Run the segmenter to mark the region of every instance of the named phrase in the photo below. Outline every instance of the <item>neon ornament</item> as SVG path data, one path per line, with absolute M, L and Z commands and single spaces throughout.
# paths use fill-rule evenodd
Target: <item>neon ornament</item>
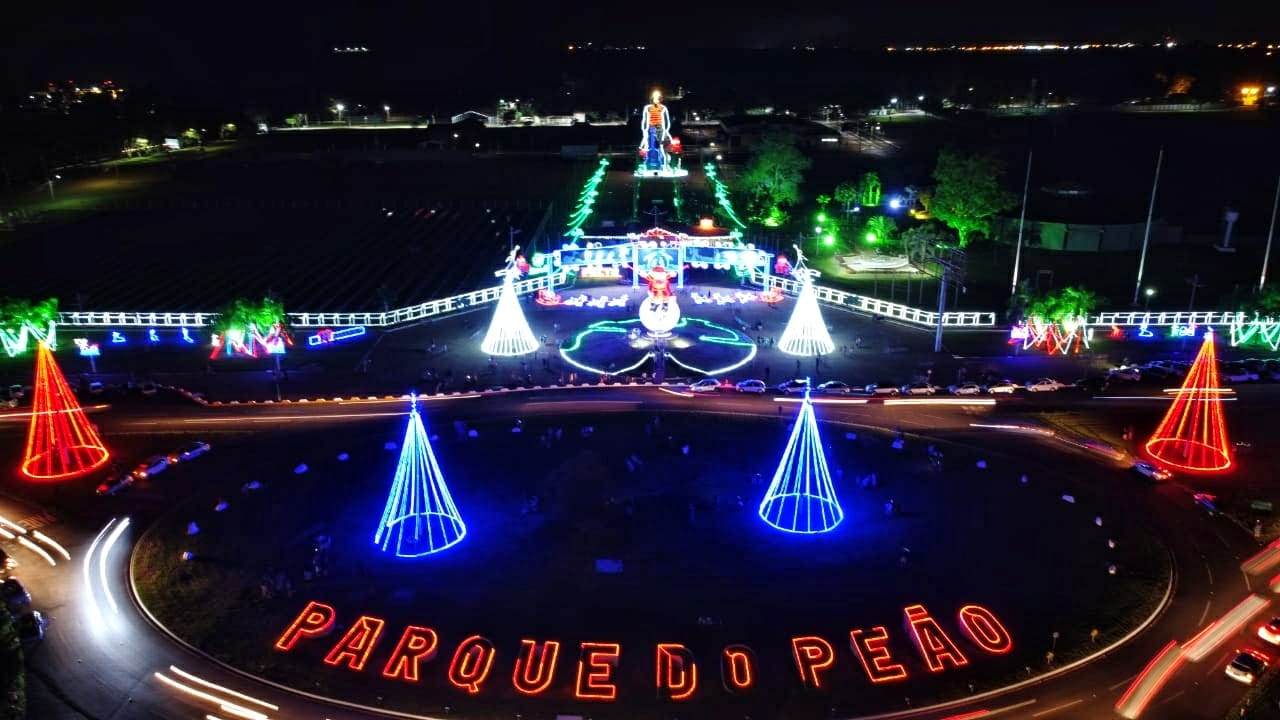
M 580 370 L 598 375 L 616 376 L 637 371 L 652 359 L 658 350 L 656 340 L 647 334 L 640 319 L 627 320 L 603 320 L 590 324 L 561 344 L 560 353 L 565 362 Z M 751 362 L 758 353 L 757 343 L 740 331 L 699 318 L 681 317 L 672 330 L 672 335 L 663 340 L 662 347 L 666 359 L 687 370 L 704 375 L 716 375 L 731 372 Z
M 1251 320 L 1231 322 L 1229 326 L 1231 346 L 1236 347 L 1253 344 L 1269 347 L 1273 352 L 1280 351 L 1280 322 L 1272 318 L 1255 318 Z
M 37 359 L 33 402 L 24 454 L 20 468 L 21 474 L 32 480 L 49 481 L 79 477 L 103 467 L 111 457 L 95 427 L 88 419 L 56 363 L 52 351 L 46 343 L 40 342 L 37 347 Z
M 1187 471 L 1209 473 L 1223 472 L 1233 465 L 1222 404 L 1222 395 L 1216 356 L 1214 332 L 1206 331 L 1199 351 L 1172 403 L 1162 420 L 1145 445 L 1146 454 L 1159 462 Z
M 1084 316 L 1066 317 L 1058 321 L 1048 321 L 1036 316 L 1032 316 L 1011 331 L 1011 340 L 1021 340 L 1023 349 L 1040 348 L 1051 354 L 1066 354 L 1078 353 L 1090 347 L 1089 343 L 1092 333 Z
M 261 332 L 256 324 L 251 323 L 245 328 L 230 328 L 221 333 L 215 333 L 212 338 L 210 359 L 239 357 L 246 358 L 258 358 L 260 349 L 266 355 L 283 355 L 294 343 L 292 336 L 282 323 L 276 322 L 265 333 Z
M 525 317 L 514 288 L 514 280 L 519 273 L 515 262 L 516 254 L 519 249 L 518 245 L 513 247 L 507 259 L 505 267 L 494 274 L 503 278 L 499 299 L 484 339 L 481 344 L 482 351 L 488 355 L 510 357 L 528 354 L 536 350 L 539 344 Z
M 416 394 L 411 399 L 409 419 L 401 447 L 401 453 L 384 511 L 374 536 L 374 543 L 384 552 L 393 552 L 397 557 L 408 558 L 421 557 L 443 551 L 459 543 L 466 536 L 466 527 L 446 485 L 418 411 Z
M 87 338 L 75 338 L 74 343 L 78 350 L 80 356 L 85 357 L 98 357 L 102 354 L 99 344 L 90 342 Z
M 354 326 L 335 330 L 328 328 L 323 328 L 311 335 L 307 339 L 308 346 L 315 347 L 329 345 L 334 343 L 366 336 L 367 328 L 363 326 Z
M 825 533 L 833 530 L 844 520 L 844 514 L 834 490 L 808 387 L 782 457 L 757 513 L 768 525 L 785 532 L 803 534 Z

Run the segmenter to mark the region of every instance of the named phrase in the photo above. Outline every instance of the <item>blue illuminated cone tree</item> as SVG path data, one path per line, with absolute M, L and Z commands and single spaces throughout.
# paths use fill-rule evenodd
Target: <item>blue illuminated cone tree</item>
M 417 408 L 417 399 L 414 395 L 398 464 L 385 509 L 375 534 L 374 542 L 384 552 L 392 552 L 399 557 L 419 557 L 442 551 L 460 542 L 466 536 L 466 527 L 445 483 Z
M 844 514 L 835 493 L 817 424 L 813 406 L 807 389 L 799 412 L 783 455 L 759 508 L 759 516 L 772 527 L 786 532 L 807 534 L 829 532 L 843 521 Z
M 808 357 L 831 354 L 835 347 L 820 311 L 813 283 L 813 279 L 818 273 L 805 267 L 803 254 L 798 246 L 795 246 L 797 261 L 791 273 L 800 284 L 800 291 L 790 318 L 777 347 L 786 354 Z
M 516 266 L 516 259 L 519 246 L 515 246 L 511 251 L 505 268 L 496 273 L 503 281 L 497 306 L 481 347 L 486 354 L 500 356 L 515 356 L 527 354 L 536 350 L 539 344 L 525 317 L 514 288 L 514 278 L 520 273 Z

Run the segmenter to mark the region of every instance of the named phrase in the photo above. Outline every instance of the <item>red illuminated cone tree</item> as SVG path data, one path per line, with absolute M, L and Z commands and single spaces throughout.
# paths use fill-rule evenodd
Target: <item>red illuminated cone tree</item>
M 1171 406 L 1161 422 L 1145 445 L 1146 452 L 1153 458 L 1174 467 L 1197 472 L 1219 472 L 1227 470 L 1232 464 L 1226 426 L 1222 406 L 1224 390 L 1220 387 L 1214 335 L 1211 331 L 1205 331 L 1202 346 Z
M 49 346 L 43 341 L 38 344 L 33 404 L 25 453 L 21 468 L 22 475 L 35 480 L 57 480 L 80 476 L 102 467 L 110 456 L 95 428 L 88 419 L 57 365 Z

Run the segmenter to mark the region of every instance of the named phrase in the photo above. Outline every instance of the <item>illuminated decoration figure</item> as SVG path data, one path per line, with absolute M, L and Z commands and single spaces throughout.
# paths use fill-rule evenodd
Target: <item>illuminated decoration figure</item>
M 641 331 L 643 319 L 617 320 L 602 320 L 591 324 L 563 342 L 560 347 L 561 357 L 572 367 L 598 375 L 619 375 L 638 371 L 659 352 L 663 352 L 665 359 L 693 373 L 713 376 L 731 372 L 751 362 L 757 355 L 758 343 L 744 332 L 695 317 L 682 317 L 674 327 L 671 336 L 656 338 Z
M 680 142 L 670 134 L 671 123 L 669 111 L 662 101 L 662 92 L 655 89 L 651 94 L 650 103 L 645 106 L 641 113 L 642 125 L 641 143 L 639 147 L 642 164 L 635 175 L 661 177 L 682 177 L 688 174 L 687 170 L 671 167 L 667 146 L 675 153 L 680 153 Z
M 784 453 L 759 508 L 759 516 L 772 527 L 786 532 L 808 534 L 830 532 L 842 522 L 844 514 L 835 493 L 808 388 L 806 389 L 800 412 L 795 422 Z
M 779 253 L 776 257 L 774 268 L 774 274 L 781 276 L 786 276 L 790 274 L 792 269 L 791 265 L 785 254 Z
M 489 355 L 509 357 L 527 354 L 536 350 L 539 344 L 528 323 L 519 304 L 519 300 L 514 288 L 514 278 L 520 274 L 516 264 L 516 259 L 519 245 L 513 247 L 507 259 L 504 269 L 497 271 L 496 275 L 504 279 L 496 308 L 485 337 L 481 345 L 482 351 Z
M 267 355 L 284 355 L 288 346 L 292 347 L 294 343 L 292 336 L 281 322 L 275 322 L 265 334 L 260 332 L 256 323 L 251 323 L 245 328 L 234 327 L 213 335 L 210 359 L 238 357 L 258 358 L 258 347 Z
M 1025 322 L 1014 327 L 1010 332 L 1011 340 L 1022 340 L 1023 350 L 1038 346 L 1050 354 L 1065 354 L 1078 353 L 1090 347 L 1089 341 L 1092 333 L 1084 316 L 1068 316 L 1056 322 L 1033 316 L 1027 318 Z
M 94 426 L 88 419 L 55 362 L 52 351 L 45 342 L 38 344 L 34 396 L 26 447 L 21 469 L 22 475 L 35 480 L 56 480 L 82 476 L 105 465 L 110 456 Z
M 652 337 L 667 337 L 679 322 L 681 313 L 677 300 L 672 291 L 671 282 L 674 276 L 660 265 L 652 268 L 642 276 L 647 280 L 649 289 L 647 298 L 640 304 L 639 317 L 641 322 Z
M 599 187 L 605 178 L 609 162 L 608 158 L 601 157 L 596 169 L 585 185 L 579 196 L 578 204 L 571 216 L 568 229 L 564 235 L 568 237 L 577 237 L 585 234 L 581 227 L 592 215 L 594 204 L 599 194 Z
M 46 343 L 52 349 L 56 349 L 57 300 L 53 298 L 33 304 L 24 300 L 0 299 L 0 347 L 10 358 L 26 353 L 33 344 Z
M 835 347 L 819 309 L 813 280 L 819 273 L 806 267 L 804 263 L 804 255 L 796 245 L 796 262 L 791 273 L 801 283 L 800 292 L 788 323 L 778 344 L 778 348 L 783 352 L 790 355 L 809 357 L 831 354 Z
M 1268 346 L 1273 352 L 1280 349 L 1280 322 L 1270 317 L 1255 319 L 1239 321 L 1233 320 L 1229 326 L 1231 347 L 1236 347 L 1251 343 Z
M 1231 465 L 1230 448 L 1222 406 L 1223 390 L 1220 386 L 1213 331 L 1206 330 L 1201 348 L 1171 406 L 1145 446 L 1147 454 L 1163 463 L 1186 470 L 1201 472 L 1219 472 L 1227 470 Z
M 386 506 L 373 540 L 385 552 L 393 552 L 396 556 L 406 558 L 420 557 L 442 551 L 460 542 L 466 536 L 466 527 L 444 481 L 417 408 L 417 399 L 415 394 L 411 399 L 411 409 L 399 459 Z

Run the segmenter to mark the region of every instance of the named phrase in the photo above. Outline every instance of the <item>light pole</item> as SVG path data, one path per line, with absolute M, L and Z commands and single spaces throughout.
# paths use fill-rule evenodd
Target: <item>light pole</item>
M 1029 148 L 1027 167 L 1024 182 L 1024 189 L 1021 208 L 1011 287 L 1011 297 L 1017 294 L 1020 265 L 1020 258 L 1022 246 L 1027 202 L 1032 163 L 1033 152 Z
M 1260 292 L 1265 285 L 1267 272 L 1274 233 L 1277 213 L 1277 209 L 1280 208 L 1280 179 L 1278 179 L 1277 186 L 1269 228 L 1260 277 L 1259 288 Z
M 1149 312 L 1149 306 L 1151 299 L 1156 293 L 1156 289 L 1151 287 L 1145 288 L 1145 301 L 1144 312 Z
M 1144 232 L 1143 241 L 1133 298 L 1132 305 L 1136 307 L 1138 303 L 1138 295 L 1140 291 L 1149 241 L 1150 232 L 1163 156 L 1163 147 L 1161 146 L 1158 155 L 1157 163 L 1150 202 L 1147 220 Z
M 384 115 L 384 121 L 389 122 L 390 105 L 385 104 L 383 105 Z
M 337 115 L 337 119 L 341 124 L 342 120 L 342 115 L 345 109 L 345 105 L 342 103 L 336 103 L 335 108 Z
M 523 230 L 513 227 L 509 227 L 509 253 L 514 252 L 514 239 L 515 235 L 520 234 Z

